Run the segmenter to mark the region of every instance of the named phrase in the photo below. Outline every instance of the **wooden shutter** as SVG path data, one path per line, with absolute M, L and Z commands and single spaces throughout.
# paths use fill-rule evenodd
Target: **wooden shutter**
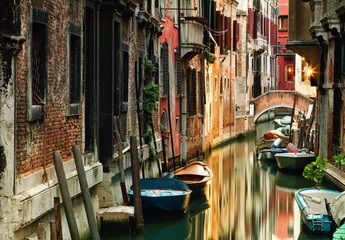
M 204 99 L 204 95 L 205 95 L 204 91 L 205 87 L 204 86 L 204 82 L 203 71 L 200 71 L 199 74 L 199 112 L 202 116 L 204 113 L 204 103 L 205 105 Z
M 225 35 L 225 45 L 224 43 L 226 50 L 231 50 L 231 17 L 225 17 L 225 29 L 227 29 L 227 31 Z
M 216 31 L 220 32 L 219 31 L 221 30 L 221 13 L 220 11 L 216 11 Z M 222 45 L 221 44 L 220 42 L 221 40 L 220 35 L 217 33 L 216 37 L 215 38 L 216 41 L 218 46 Z
M 253 36 L 251 36 L 255 39 L 257 39 L 257 25 L 258 17 L 258 13 L 255 9 L 254 11 L 253 28 Z
M 237 29 L 238 25 L 237 24 L 237 20 L 234 20 L 233 23 L 233 51 L 237 51 Z
M 166 41 L 162 44 L 161 54 L 162 52 L 163 64 L 163 94 L 169 94 L 169 60 L 168 55 L 169 57 L 168 49 L 168 45 Z
M 252 14 L 252 9 L 250 8 L 248 8 L 248 34 L 251 36 L 253 36 L 252 33 L 253 35 L 252 30 L 252 19 L 253 21 Z
M 181 81 L 181 54 L 180 47 L 177 47 L 175 55 L 175 60 L 176 72 L 177 88 L 177 94 L 182 94 Z

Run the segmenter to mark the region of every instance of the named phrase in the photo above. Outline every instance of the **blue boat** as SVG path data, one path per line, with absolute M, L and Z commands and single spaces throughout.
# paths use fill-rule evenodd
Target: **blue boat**
M 141 193 L 142 205 L 143 211 L 153 210 L 174 211 L 184 211 L 188 208 L 191 192 L 192 192 L 184 182 L 180 180 L 172 178 L 146 178 L 140 180 L 141 188 Z M 130 201 L 133 205 L 133 191 L 131 188 L 128 193 Z
M 313 188 L 306 188 L 301 190 L 300 190 L 295 193 L 295 198 L 301 213 L 302 220 L 307 229 L 313 232 L 321 233 L 322 232 L 326 233 L 330 233 L 334 230 L 332 226 L 333 226 L 334 222 L 331 213 L 327 209 L 327 204 L 332 203 L 335 198 L 341 193 L 333 190 Z

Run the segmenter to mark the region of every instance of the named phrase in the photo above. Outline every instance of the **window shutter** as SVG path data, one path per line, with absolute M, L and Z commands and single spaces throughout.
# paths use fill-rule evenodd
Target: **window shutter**
M 169 94 L 169 63 L 168 54 L 168 45 L 166 41 L 162 44 L 162 50 L 161 50 L 163 61 L 163 93 L 164 95 Z
M 264 21 L 263 14 L 261 14 L 261 31 L 260 29 L 261 35 L 264 35 Z
M 225 35 L 225 46 L 226 50 L 231 50 L 231 17 L 225 17 L 225 27 L 227 30 L 226 34 Z
M 211 1 L 211 21 L 210 28 L 212 29 L 216 29 L 216 3 L 215 1 Z M 215 53 L 215 45 L 213 41 L 211 41 L 210 44 L 210 51 L 211 53 Z
M 200 71 L 199 74 L 199 111 L 202 116 L 204 113 L 204 88 L 205 90 L 204 84 L 203 71 Z
M 253 21 L 252 16 L 252 9 L 250 8 L 248 8 L 248 33 L 250 36 L 254 36 L 251 34 L 253 34 L 252 31 L 252 19 Z
M 180 47 L 177 47 L 175 55 L 175 60 L 176 72 L 177 88 L 177 94 L 182 94 L 181 81 L 181 54 Z
M 225 38 L 225 34 L 221 34 L 220 37 L 220 52 L 221 54 L 224 53 Z M 221 15 L 221 30 L 222 32 L 225 28 L 225 17 L 222 13 Z
M 210 27 L 211 19 L 211 13 L 210 15 L 211 5 L 210 7 L 211 1 L 209 0 L 204 0 L 204 17 L 208 22 L 208 27 Z M 209 34 L 207 30 L 204 30 L 204 39 L 203 43 L 206 45 L 209 45 L 210 41 Z
M 237 51 L 237 29 L 238 25 L 237 24 L 237 20 L 234 20 L 233 23 L 233 51 Z
M 191 88 L 192 96 L 192 103 L 191 114 L 194 115 L 196 114 L 196 95 L 197 91 L 196 93 L 197 88 L 196 90 L 197 80 L 197 73 L 196 69 L 193 69 L 192 72 L 192 90 Z
M 254 15 L 253 28 L 253 36 L 251 36 L 255 39 L 257 39 L 257 26 L 258 22 L 257 24 L 258 18 L 258 13 L 255 9 L 254 11 Z
M 220 11 L 216 11 L 216 31 L 220 31 L 221 29 L 221 13 Z M 221 44 L 221 36 L 218 34 L 217 34 L 215 39 L 217 43 L 218 46 L 222 45 Z

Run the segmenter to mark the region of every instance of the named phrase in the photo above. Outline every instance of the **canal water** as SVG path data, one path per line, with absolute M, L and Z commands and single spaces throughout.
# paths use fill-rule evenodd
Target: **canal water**
M 313 186 L 313 183 L 306 179 L 300 174 L 285 173 L 278 170 L 276 163 L 259 162 L 256 157 L 255 143 L 270 127 L 271 121 L 257 125 L 257 134 L 248 136 L 213 150 L 204 162 L 212 169 L 214 175 L 205 196 L 191 200 L 188 211 L 183 214 L 158 215 L 144 216 L 144 235 L 140 237 L 116 234 L 116 237 L 102 238 L 107 239 L 191 239 L 195 240 L 212 239 L 259 240 L 282 239 L 331 239 L 328 237 L 314 236 L 307 233 L 301 226 L 300 213 L 294 198 L 295 191 L 301 188 Z

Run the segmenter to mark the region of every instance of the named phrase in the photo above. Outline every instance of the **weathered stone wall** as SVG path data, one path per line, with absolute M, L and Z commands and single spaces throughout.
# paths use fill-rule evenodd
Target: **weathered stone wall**
M 16 174 L 18 179 L 34 172 L 39 171 L 53 164 L 52 154 L 54 150 L 59 150 L 63 161 L 72 158 L 72 145 L 81 145 L 82 139 L 82 114 L 75 116 L 68 117 L 68 65 L 69 61 L 68 54 L 69 33 L 68 24 L 69 21 L 82 28 L 83 10 L 81 3 L 72 1 L 67 4 L 63 1 L 44 1 L 44 3 L 37 1 L 37 7 L 28 1 L 23 1 L 21 5 L 22 34 L 27 40 L 24 44 L 18 58 L 18 64 L 17 89 L 19 89 L 16 100 L 17 104 L 17 147 Z M 48 24 L 47 49 L 48 53 L 47 70 L 47 99 L 44 107 L 44 114 L 43 119 L 31 122 L 27 121 L 28 108 L 31 107 L 29 99 L 31 88 L 31 56 L 30 54 L 32 46 L 31 32 L 32 16 L 32 8 L 37 8 L 48 13 Z

